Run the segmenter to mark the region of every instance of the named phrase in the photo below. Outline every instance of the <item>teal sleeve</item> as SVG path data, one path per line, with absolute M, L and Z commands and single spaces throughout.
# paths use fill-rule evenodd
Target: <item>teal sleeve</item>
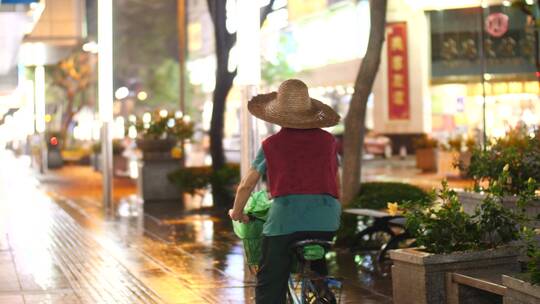
M 253 162 L 252 163 L 252 167 L 262 175 L 266 174 L 266 161 L 263 149 L 262 150 L 262 146 L 258 151 L 256 156 Z

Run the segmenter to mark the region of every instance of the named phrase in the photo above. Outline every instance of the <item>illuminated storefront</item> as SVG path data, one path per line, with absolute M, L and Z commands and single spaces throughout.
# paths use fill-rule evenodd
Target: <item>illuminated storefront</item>
M 502 136 L 508 128 L 521 123 L 537 126 L 540 122 L 539 84 L 536 78 L 534 29 L 528 23 L 526 15 L 517 8 L 501 5 L 493 6 L 433 11 L 428 12 L 431 31 L 431 72 L 432 124 L 433 132 L 443 137 L 453 134 L 465 134 L 472 135 L 483 132 L 484 124 L 483 114 L 485 101 L 485 128 L 488 136 Z

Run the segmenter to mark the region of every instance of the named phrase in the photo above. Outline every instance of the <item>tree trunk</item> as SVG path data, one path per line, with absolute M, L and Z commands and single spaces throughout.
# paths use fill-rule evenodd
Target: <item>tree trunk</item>
M 60 140 L 62 149 L 66 148 L 67 139 L 67 135 L 69 126 L 71 123 L 75 114 L 73 110 L 74 101 L 75 97 L 74 94 L 67 93 L 67 96 L 68 102 L 66 106 L 62 120 L 60 132 Z
M 361 168 L 361 164 L 365 134 L 365 120 L 367 103 L 380 63 L 381 51 L 385 36 L 386 12 L 387 0 L 370 0 L 370 23 L 371 27 L 367 51 L 362 61 L 355 83 L 354 91 L 345 121 L 344 144 L 344 151 L 342 200 L 344 204 L 349 204 L 358 192 L 360 187 Z

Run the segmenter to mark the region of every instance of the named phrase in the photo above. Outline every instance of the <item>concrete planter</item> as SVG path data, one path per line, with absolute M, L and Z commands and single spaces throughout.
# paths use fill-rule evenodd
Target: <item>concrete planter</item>
M 460 172 L 459 168 L 454 168 L 454 163 L 458 162 L 460 157 L 460 153 L 453 151 L 439 151 L 437 161 L 437 170 L 440 175 L 452 177 L 456 177 L 460 176 Z
M 182 194 L 175 185 L 168 180 L 168 174 L 182 167 L 181 160 L 171 158 L 169 154 L 158 157 L 154 153 L 154 157 L 148 157 L 139 161 L 138 166 L 139 170 L 138 185 L 139 196 L 143 198 L 145 204 L 153 203 L 182 202 Z
M 169 139 L 137 139 L 136 143 L 138 148 L 143 151 L 143 159 L 151 158 L 155 158 L 160 155 L 165 154 L 169 154 L 171 150 L 176 144 L 178 140 L 167 138 Z
M 503 285 L 507 288 L 503 300 L 503 304 L 535 304 L 540 303 L 540 286 L 530 284 L 530 283 L 520 279 L 510 276 L 503 275 L 502 279 Z
M 461 177 L 465 177 L 467 176 L 467 172 L 471 162 L 472 154 L 471 152 L 467 151 L 465 152 L 460 152 L 458 162 L 459 160 L 459 167 L 460 175 Z
M 432 172 L 437 171 L 437 154 L 438 149 L 434 148 L 424 148 L 420 149 L 416 149 L 416 164 L 417 168 L 418 168 L 425 172 Z
M 505 247 L 497 249 L 481 251 L 461 252 L 449 254 L 432 254 L 414 249 L 401 249 L 390 251 L 390 256 L 393 261 L 392 272 L 392 279 L 394 304 L 447 304 L 447 291 L 452 283 L 447 280 L 447 274 L 452 272 L 473 273 L 478 271 L 487 270 L 499 273 L 519 272 L 518 255 L 518 249 L 511 247 Z
M 474 192 L 469 192 L 463 191 L 457 193 L 460 201 L 463 206 L 465 212 L 469 214 L 473 214 L 476 208 L 481 204 L 483 199 L 485 198 L 485 194 L 478 193 Z M 526 212 L 529 216 L 534 217 L 540 213 L 540 200 L 537 200 L 530 202 L 526 209 Z M 517 209 L 516 203 L 517 201 L 517 197 L 507 197 L 503 199 L 503 206 L 510 209 Z M 534 224 L 535 227 L 540 228 L 540 221 L 535 221 Z

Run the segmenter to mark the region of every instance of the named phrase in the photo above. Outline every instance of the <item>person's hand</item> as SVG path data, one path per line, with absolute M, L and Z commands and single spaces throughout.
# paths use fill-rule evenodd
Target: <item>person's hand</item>
M 249 217 L 245 214 L 242 212 L 238 212 L 233 209 L 230 209 L 228 213 L 230 217 L 232 220 L 239 221 L 244 223 L 248 223 L 249 221 Z

